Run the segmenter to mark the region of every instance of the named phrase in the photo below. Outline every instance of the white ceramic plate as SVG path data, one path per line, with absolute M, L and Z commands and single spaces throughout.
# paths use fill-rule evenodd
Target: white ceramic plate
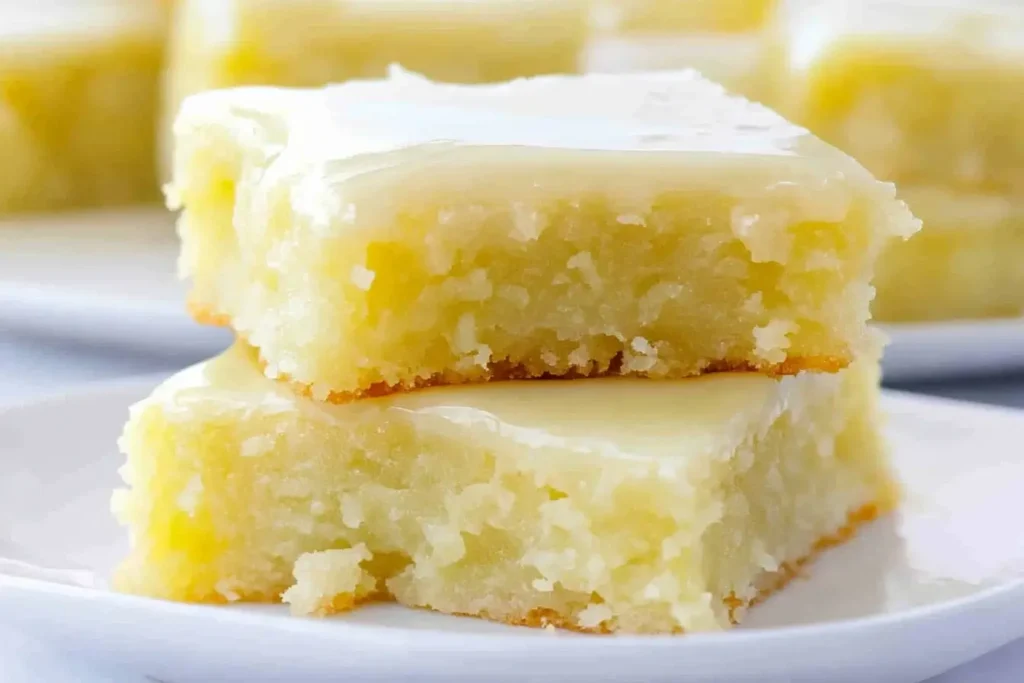
M 56 647 L 132 672 L 178 683 L 206 681 L 359 680 L 621 680 L 721 681 L 771 683 L 775 681 L 906 683 L 934 676 L 1024 635 L 1024 448 L 1024 412 L 894 394 L 885 400 L 896 464 L 907 489 L 902 513 L 869 526 L 853 542 L 829 552 L 811 568 L 810 574 L 753 611 L 747 625 L 732 632 L 678 637 L 590 637 L 517 628 L 389 606 L 370 607 L 330 620 L 295 619 L 278 607 L 201 607 L 123 596 L 108 591 L 104 579 L 125 548 L 125 536 L 109 517 L 108 500 L 121 459 L 114 444 L 129 406 L 153 386 L 150 380 L 96 388 L 87 392 L 0 411 L 0 601 L 0 627 L 13 626 Z
M 903 382 L 960 378 L 981 375 L 994 375 L 1004 372 L 1024 372 L 1024 318 L 1003 320 L 957 321 L 939 323 L 895 324 L 881 327 L 890 338 L 891 343 L 886 349 L 883 363 L 886 382 Z
M 151 352 L 198 356 L 215 354 L 231 341 L 228 331 L 196 325 L 184 310 L 186 284 L 176 278 L 177 241 L 173 215 L 159 207 L 7 219 L 0 223 L 0 327 L 103 345 Z

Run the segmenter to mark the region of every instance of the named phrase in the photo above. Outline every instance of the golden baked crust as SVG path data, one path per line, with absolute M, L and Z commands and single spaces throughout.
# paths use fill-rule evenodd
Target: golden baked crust
M 230 327 L 230 316 L 215 312 L 212 308 L 199 302 L 193 297 L 189 297 L 186 303 L 186 309 L 189 314 L 197 323 L 210 326 L 226 327 Z
M 360 398 L 373 398 L 434 387 L 483 382 L 506 382 L 518 380 L 572 380 L 602 377 L 645 377 L 643 372 L 623 372 L 623 358 L 621 353 L 613 358 L 607 370 L 582 371 L 578 368 L 559 375 L 551 373 L 533 374 L 523 365 L 506 360 L 488 362 L 484 380 L 476 376 L 470 377 L 451 369 L 427 378 L 417 378 L 413 383 L 391 384 L 378 382 L 361 391 L 331 391 L 326 397 L 316 396 L 332 403 L 347 403 Z M 707 375 L 714 373 L 757 373 L 775 378 L 807 372 L 836 373 L 848 367 L 853 358 L 823 355 L 819 356 L 789 356 L 780 362 L 766 362 L 756 365 L 747 360 L 717 360 L 708 365 L 700 374 Z M 210 308 L 194 301 L 188 301 L 188 312 L 199 324 L 220 327 L 230 327 L 230 320 L 227 315 L 213 312 Z M 279 375 L 278 380 L 287 383 L 303 396 L 314 396 L 312 387 L 294 380 L 286 375 Z M 266 359 L 260 356 L 260 365 L 265 369 L 267 365 Z M 679 377 L 660 377 L 656 379 L 682 379 Z M 236 332 L 236 336 L 245 341 L 245 336 Z
M 587 372 L 574 369 L 562 374 L 545 373 L 533 374 L 524 365 L 503 361 L 488 363 L 485 380 L 475 376 L 469 377 L 451 369 L 425 379 L 417 378 L 414 382 L 392 385 L 380 382 L 371 385 L 362 392 L 329 392 L 323 400 L 336 404 L 342 404 L 365 398 L 377 398 L 400 393 L 435 387 L 490 382 L 525 380 L 569 380 L 618 376 L 629 377 L 646 377 L 647 373 L 636 371 L 622 372 L 622 355 L 618 354 L 606 370 L 594 370 Z M 835 373 L 847 367 L 852 360 L 826 356 L 822 357 L 790 357 L 781 363 L 756 365 L 746 361 L 717 361 L 710 364 L 699 374 L 750 372 L 776 377 L 792 375 L 807 371 L 829 373 Z M 320 399 L 310 386 L 299 383 L 282 374 L 278 379 L 287 382 L 300 394 Z M 653 378 L 653 381 L 681 379 L 682 375 Z
M 564 374 L 545 373 L 539 374 L 531 373 L 526 366 L 505 360 L 487 363 L 484 380 L 475 375 L 471 377 L 452 369 L 426 378 L 416 378 L 413 382 L 394 385 L 382 382 L 374 383 L 361 392 L 331 392 L 325 397 L 315 397 L 336 404 L 342 404 L 365 398 L 375 398 L 422 389 L 485 382 L 512 381 L 528 379 L 547 380 L 567 380 L 616 376 L 645 377 L 645 373 L 636 371 L 624 372 L 621 352 L 612 361 L 607 369 L 586 371 L 575 368 Z M 752 372 L 775 377 L 794 375 L 806 371 L 832 373 L 845 369 L 853 360 L 849 357 L 825 356 L 791 356 L 779 363 L 754 364 L 745 360 L 722 360 L 709 363 L 700 374 L 727 372 Z M 188 310 L 193 319 L 202 324 L 230 328 L 229 316 L 213 312 L 210 308 L 189 300 Z M 282 374 L 276 379 L 287 383 L 300 394 L 310 397 L 316 396 L 311 387 Z M 260 363 L 265 368 L 268 362 L 261 356 Z M 678 379 L 682 377 L 669 376 L 656 379 Z M 244 340 L 244 335 L 235 335 Z
M 730 608 L 730 619 L 733 624 L 738 624 L 737 614 L 738 610 L 756 606 L 787 586 L 795 578 L 804 577 L 806 566 L 812 563 L 825 551 L 850 541 L 860 528 L 892 511 L 898 502 L 898 496 L 894 490 L 892 498 L 871 503 L 851 512 L 848 516 L 846 524 L 835 532 L 818 540 L 809 554 L 794 561 L 783 563 L 778 571 L 766 577 L 766 584 L 753 599 L 745 603 L 734 596 L 726 597 L 726 603 Z

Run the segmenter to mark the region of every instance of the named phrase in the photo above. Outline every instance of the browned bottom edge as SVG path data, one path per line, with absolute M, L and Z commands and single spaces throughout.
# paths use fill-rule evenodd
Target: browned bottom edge
M 623 355 L 621 352 L 610 360 L 608 367 L 575 368 L 563 373 L 535 373 L 522 364 L 505 359 L 490 362 L 487 366 L 469 375 L 449 369 L 424 378 L 420 377 L 400 383 L 376 382 L 359 391 L 331 391 L 320 400 L 335 404 L 343 404 L 366 398 L 376 398 L 435 387 L 522 380 L 569 380 L 608 377 L 649 377 L 645 372 L 623 372 Z M 650 379 L 680 379 L 690 376 L 727 372 L 749 372 L 775 377 L 794 375 L 804 371 L 827 373 L 835 373 L 847 367 L 851 361 L 849 357 L 825 356 L 799 356 L 788 358 L 779 363 L 752 363 L 746 360 L 722 359 L 712 361 L 697 373 L 662 376 Z M 189 313 L 200 323 L 221 326 L 230 326 L 230 319 L 194 302 L 188 302 Z M 313 397 L 312 386 L 282 374 L 275 379 L 293 387 L 296 392 L 307 397 Z M 267 363 L 261 354 L 258 361 L 265 368 Z M 236 332 L 236 336 L 247 343 L 244 335 Z

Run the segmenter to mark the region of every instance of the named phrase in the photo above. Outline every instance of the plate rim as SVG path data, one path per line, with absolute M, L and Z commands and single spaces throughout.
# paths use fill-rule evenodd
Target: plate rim
M 990 604 L 1003 604 L 1006 598 L 1024 603 L 1024 577 L 1013 579 L 968 595 L 899 611 L 815 623 L 691 633 L 682 637 L 671 634 L 616 634 L 610 638 L 596 638 L 589 635 L 560 631 L 557 638 L 539 638 L 535 628 L 511 627 L 505 631 L 482 632 L 464 631 L 452 632 L 348 621 L 343 619 L 316 619 L 264 614 L 217 605 L 182 603 L 34 579 L 0 573 L 0 604 L 6 601 L 2 594 L 8 590 L 68 599 L 80 604 L 106 603 L 111 611 L 120 608 L 152 615 L 191 618 L 202 617 L 219 625 L 235 627 L 259 626 L 266 630 L 305 636 L 374 641 L 397 636 L 413 640 L 420 635 L 425 640 L 453 641 L 453 649 L 463 650 L 471 642 L 479 652 L 499 649 L 509 654 L 511 644 L 518 650 L 549 649 L 547 644 L 557 643 L 555 649 L 564 650 L 566 642 L 617 644 L 613 647 L 629 649 L 639 646 L 674 647 L 718 647 L 813 638 L 824 639 L 949 617 L 970 608 L 981 609 Z M 437 643 L 422 645 L 423 649 L 438 652 Z M 395 604 L 397 608 L 415 610 L 411 608 Z
M 871 325 L 886 337 L 886 348 L 881 362 L 885 381 L 901 383 L 963 380 L 974 377 L 990 377 L 1009 372 L 1016 373 L 1024 372 L 1024 316 L 1007 318 L 887 323 L 872 321 Z

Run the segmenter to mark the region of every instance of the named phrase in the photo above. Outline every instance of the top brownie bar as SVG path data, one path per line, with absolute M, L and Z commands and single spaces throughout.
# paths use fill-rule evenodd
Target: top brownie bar
M 389 78 L 309 90 L 247 88 L 198 94 L 186 101 L 175 126 L 176 156 L 170 204 L 182 208 L 182 271 L 193 279 L 190 308 L 204 322 L 229 324 L 260 352 L 267 374 L 307 386 L 315 397 L 337 401 L 430 385 L 513 378 L 639 375 L 663 379 L 737 368 L 773 374 L 839 370 L 870 344 L 867 324 L 875 257 L 891 238 L 911 235 L 919 225 L 889 185 L 878 181 L 854 160 L 765 108 L 729 94 L 693 72 L 542 77 L 489 86 L 440 85 L 396 69 Z

